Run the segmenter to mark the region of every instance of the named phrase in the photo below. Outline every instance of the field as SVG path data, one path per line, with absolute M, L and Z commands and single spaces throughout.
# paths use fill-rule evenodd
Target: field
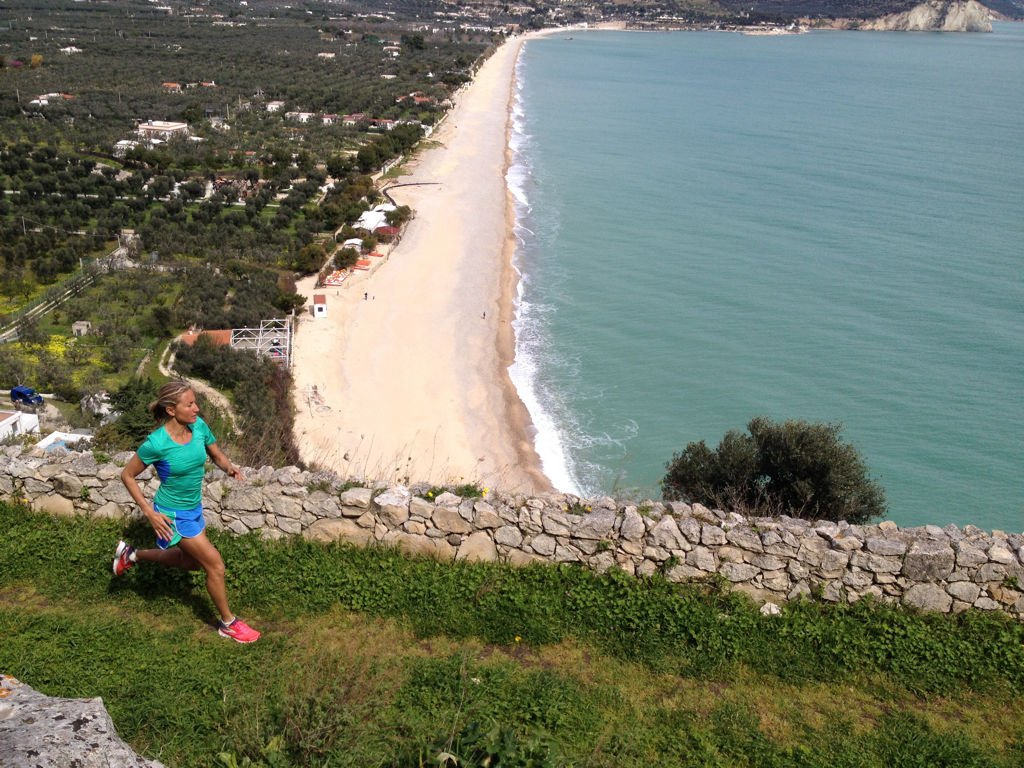
M 639 581 L 616 574 L 598 576 L 573 568 L 514 569 L 501 565 L 440 564 L 383 550 L 215 536 L 229 568 L 229 589 L 236 610 L 266 634 L 254 646 L 239 646 L 216 637 L 212 607 L 198 578 L 140 566 L 118 581 L 108 574 L 113 543 L 127 531 L 120 523 L 43 518 L 16 507 L 2 506 L 0 560 L 0 669 L 53 696 L 102 696 L 122 736 L 143 754 L 173 766 L 650 766 L 1019 766 L 1024 756 L 1024 626 L 991 615 L 921 616 L 880 606 L 826 607 L 807 602 L 787 607 L 781 617 L 761 617 L 754 605 L 711 584 L 682 589 L 657 578 Z M 126 535 L 138 542 L 148 537 L 141 526 L 129 524 Z

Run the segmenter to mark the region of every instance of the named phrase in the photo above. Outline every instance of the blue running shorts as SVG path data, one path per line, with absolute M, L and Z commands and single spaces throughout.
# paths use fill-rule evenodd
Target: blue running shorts
M 205 528 L 205 521 L 201 504 L 193 509 L 184 511 L 164 509 L 154 505 L 156 511 L 170 519 L 173 535 L 170 540 L 157 538 L 156 542 L 159 549 L 167 549 L 176 545 L 184 538 L 193 538 L 201 533 Z

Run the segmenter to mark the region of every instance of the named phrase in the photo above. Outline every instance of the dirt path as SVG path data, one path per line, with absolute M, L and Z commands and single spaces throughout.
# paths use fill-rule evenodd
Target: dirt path
M 237 416 L 228 398 L 221 392 L 200 379 L 189 376 L 188 380 L 196 394 L 204 396 L 230 418 L 236 432 L 243 433 L 238 424 Z M 175 356 L 172 350 L 173 342 L 168 344 L 158 365 L 160 372 L 164 375 L 172 378 L 178 376 L 173 369 Z M 179 335 L 174 341 L 180 340 Z

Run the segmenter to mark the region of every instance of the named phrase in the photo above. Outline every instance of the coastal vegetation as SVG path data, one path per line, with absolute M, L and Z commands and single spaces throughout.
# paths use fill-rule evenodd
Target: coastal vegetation
M 183 329 L 252 327 L 267 319 L 285 317 L 306 302 L 295 290 L 295 277 L 320 272 L 343 240 L 357 234 L 350 224 L 382 198 L 371 177 L 386 163 L 409 151 L 446 111 L 453 88 L 465 83 L 502 32 L 451 26 L 419 33 L 392 19 L 318 9 L 316 15 L 272 3 L 170 10 L 136 2 L 115 6 L 86 6 L 61 0 L 18 0 L 5 6 L 5 24 L 0 29 L 0 189 L 0 331 L 15 333 L 0 348 L 0 388 L 26 383 L 69 402 L 128 386 L 132 377 L 160 378 L 156 363 L 165 348 Z M 288 374 L 264 367 L 247 353 L 223 354 L 201 348 L 178 350 L 183 372 L 217 381 L 235 403 L 239 456 L 254 464 L 293 462 Z M 137 135 L 136 125 L 155 119 L 181 125 L 179 133 L 150 142 Z M 398 226 L 411 215 L 405 209 L 392 217 Z M 337 256 L 338 267 L 354 261 L 348 253 Z M 85 333 L 72 333 L 72 323 L 87 324 Z M 276 404 L 261 415 L 256 402 Z
M 246 617 L 265 629 L 264 639 L 244 652 L 219 640 L 208 626 L 214 615 L 195 577 L 140 567 L 119 581 L 108 576 L 110 545 L 120 537 L 147 536 L 142 523 L 52 518 L 4 503 L 0 508 L 5 533 L 0 545 L 0 668 L 50 696 L 102 697 L 121 735 L 141 752 L 172 766 L 634 766 L 667 765 L 752 766 L 1014 766 L 1024 757 L 1024 626 L 1005 617 L 973 611 L 955 616 L 920 614 L 866 601 L 852 605 L 788 604 L 779 616 L 762 616 L 753 604 L 716 581 L 680 586 L 657 576 L 638 580 L 613 570 L 601 576 L 575 567 L 455 563 L 409 558 L 387 549 L 315 544 L 296 538 L 274 542 L 210 533 L 230 565 L 228 578 Z
M 749 422 L 746 435 L 734 430 L 727 433 L 713 451 L 704 441 L 692 442 L 668 462 L 661 486 L 665 498 L 700 503 L 714 508 L 742 510 L 757 516 L 785 515 L 815 520 L 846 521 L 855 525 L 883 516 L 886 510 L 884 489 L 868 476 L 867 468 L 856 448 L 840 439 L 841 426 L 837 424 L 813 424 L 798 419 L 777 423 L 759 416 Z

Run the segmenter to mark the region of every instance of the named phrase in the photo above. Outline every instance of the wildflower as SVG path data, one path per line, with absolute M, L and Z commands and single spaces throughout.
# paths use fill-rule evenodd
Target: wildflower
M 520 643 L 521 641 L 521 636 L 517 635 L 514 638 L 514 642 L 516 643 Z
M 489 491 L 489 488 L 484 486 L 482 494 L 485 498 L 486 497 Z

